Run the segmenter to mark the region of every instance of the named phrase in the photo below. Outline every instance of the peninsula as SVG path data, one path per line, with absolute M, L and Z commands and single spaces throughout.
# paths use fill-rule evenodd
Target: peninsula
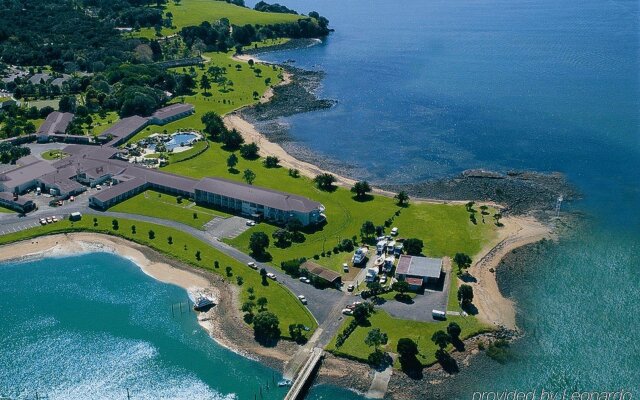
M 282 68 L 244 53 L 252 49 L 281 45 L 297 39 L 322 38 L 330 34 L 329 21 L 314 10 L 304 15 L 280 5 L 261 2 L 252 10 L 239 1 L 185 0 L 143 2 L 53 1 L 44 5 L 28 0 L 24 10 L 7 2 L 0 11 L 1 27 L 20 17 L 19 33 L 34 40 L 15 42 L 0 28 L 0 161 L 0 261 L 104 251 L 127 257 L 153 278 L 180 286 L 192 294 L 205 293 L 218 301 L 214 307 L 197 315 L 199 322 L 220 345 L 277 369 L 291 389 L 287 398 L 302 398 L 319 367 L 318 381 L 351 388 L 372 398 L 385 397 L 392 374 L 418 380 L 428 368 L 454 373 L 462 367 L 458 358 L 503 345 L 500 338 L 517 333 L 515 305 L 499 291 L 494 273 L 501 258 L 519 246 L 554 238 L 553 229 L 532 216 L 506 212 L 506 205 L 492 201 L 423 199 L 374 187 L 369 182 L 339 175 L 293 157 L 234 111 L 271 101 L 276 87 L 289 84 L 296 78 Z M 73 32 L 55 20 L 74 20 Z M 411 393 L 391 392 L 391 398 L 412 398 Z

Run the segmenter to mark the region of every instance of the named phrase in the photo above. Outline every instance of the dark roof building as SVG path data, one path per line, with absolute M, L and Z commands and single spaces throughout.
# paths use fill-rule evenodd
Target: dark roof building
M 158 110 L 153 114 L 148 119 L 152 124 L 161 125 L 183 118 L 195 112 L 195 109 L 193 105 L 184 103 L 177 103 L 165 107 Z
M 132 116 L 121 119 L 102 133 L 98 138 L 101 142 L 109 142 L 108 144 L 112 146 L 117 146 L 125 142 L 134 135 L 146 127 L 149 122 L 147 118 L 136 116 Z
M 319 278 L 327 282 L 334 284 L 339 284 L 341 280 L 341 275 L 333 271 L 311 261 L 306 261 L 300 266 L 301 270 L 305 270 L 311 275 L 317 278 Z
M 39 141 L 48 141 L 50 135 L 59 135 L 65 133 L 75 114 L 69 113 L 63 113 L 56 111 L 49 114 L 43 123 L 36 132 Z
M 0 203 L 3 207 L 11 209 L 20 213 L 26 213 L 34 209 L 35 205 L 32 200 L 20 197 L 14 196 L 13 194 L 6 192 L 0 192 Z

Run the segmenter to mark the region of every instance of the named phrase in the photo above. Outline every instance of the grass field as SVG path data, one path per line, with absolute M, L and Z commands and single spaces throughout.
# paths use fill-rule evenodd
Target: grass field
M 3 207 L 1 205 L 0 207 L 0 213 L 14 213 L 14 211 Z
M 394 218 L 393 226 L 398 226 L 401 237 L 417 237 L 425 242 L 424 254 L 432 256 L 454 255 L 456 251 L 473 255 L 479 251 L 481 247 L 495 236 L 495 226 L 491 224 L 472 225 L 463 206 L 425 203 L 417 203 L 405 208 L 398 207 L 393 199 L 381 196 L 374 196 L 372 201 L 361 202 L 354 200 L 351 193 L 345 189 L 339 189 L 332 193 L 324 192 L 317 189 L 308 178 L 291 178 L 285 168 L 268 169 L 264 167 L 261 160 L 250 161 L 240 158 L 236 168 L 239 172 L 249 168 L 256 173 L 255 185 L 302 195 L 321 202 L 325 206 L 328 223 L 322 230 L 306 235 L 306 242 L 282 249 L 271 246 L 269 251 L 273 257 L 273 263 L 278 265 L 281 261 L 303 256 L 309 257 L 332 249 L 340 240 L 357 236 L 364 221 L 369 220 L 380 226 L 400 210 L 400 216 Z M 233 174 L 228 171 L 226 162 L 229 152 L 224 151 L 218 143 L 211 143 L 210 149 L 194 159 L 168 166 L 164 169 L 170 172 L 197 178 L 208 176 L 219 176 L 241 181 L 242 174 Z M 337 271 L 341 271 L 340 265 L 349 259 L 349 255 L 344 253 L 321 258 L 318 262 Z M 249 233 L 244 233 L 228 243 L 248 253 Z M 254 230 L 266 232 L 270 236 L 277 228 L 267 224 L 261 224 Z
M 165 36 L 170 35 L 175 33 L 185 26 L 196 26 L 205 21 L 213 22 L 223 18 L 229 19 L 230 23 L 235 25 L 256 24 L 261 25 L 291 22 L 298 20 L 301 16 L 289 14 L 259 12 L 251 9 L 230 4 L 223 1 L 201 0 L 182 0 L 180 4 L 176 5 L 173 1 L 169 1 L 165 7 L 165 14 L 170 11 L 173 15 L 173 24 L 175 28 L 163 28 L 161 33 Z M 133 32 L 133 36 L 140 36 L 150 38 L 155 37 L 155 30 L 152 28 L 144 28 L 137 32 Z
M 258 102 L 253 96 L 254 90 L 262 96 L 270 87 L 265 83 L 266 78 L 271 78 L 271 85 L 277 85 L 281 80 L 282 68 L 269 66 L 256 63 L 254 67 L 262 71 L 259 78 L 255 73 L 255 69 L 250 68 L 247 62 L 232 60 L 233 51 L 226 53 L 208 53 L 204 55 L 208 61 L 204 64 L 203 68 L 196 67 L 198 88 L 193 95 L 179 97 L 179 100 L 195 105 L 195 114 L 163 126 L 150 126 L 133 136 L 128 142 L 134 143 L 155 133 L 162 133 L 166 130 L 169 134 L 175 132 L 179 129 L 189 129 L 200 130 L 204 127 L 200 119 L 207 111 L 213 111 L 221 115 Z M 226 68 L 227 72 L 225 76 L 234 83 L 233 87 L 228 87 L 226 91 L 214 83 L 206 96 L 199 87 L 199 83 L 202 76 L 213 65 Z M 179 67 L 171 69 L 177 72 L 184 73 L 188 72 L 188 67 Z M 238 64 L 241 69 L 236 69 Z
M 419 352 L 418 358 L 424 366 L 436 362 L 435 353 L 437 346 L 430 340 L 433 333 L 439 330 L 445 330 L 449 322 L 457 322 L 462 329 L 461 340 L 485 331 L 489 331 L 490 327 L 482 325 L 473 317 L 448 317 L 447 321 L 432 323 L 395 319 L 383 310 L 377 310 L 369 319 L 371 326 L 367 327 L 358 326 L 340 348 L 336 348 L 336 337 L 334 337 L 327 347 L 327 350 L 366 362 L 368 355 L 374 350 L 365 344 L 364 340 L 371 329 L 378 328 L 383 332 L 387 334 L 389 339 L 387 344 L 383 349 L 389 352 L 396 352 L 397 345 L 399 338 L 410 338 L 418 344 Z M 339 331 L 341 333 L 352 318 L 348 316 Z M 395 367 L 400 367 L 397 361 Z
M 165 194 L 150 190 L 148 190 L 110 208 L 109 211 L 128 213 L 160 218 L 169 219 L 200 229 L 208 222 L 217 216 L 227 217 L 229 215 L 221 212 L 198 206 L 186 199 L 179 203 L 176 196 Z
M 38 227 L 6 235 L 0 236 L 0 244 L 5 244 L 49 234 L 77 231 L 90 231 L 119 236 L 154 249 L 184 263 L 219 274 L 235 284 L 237 276 L 242 276 L 244 282 L 242 288 L 243 296 L 247 296 L 247 288 L 254 287 L 257 297 L 266 297 L 268 301 L 267 309 L 278 315 L 283 336 L 288 335 L 288 325 L 294 323 L 301 323 L 309 327 L 313 331 L 317 326 L 314 319 L 310 313 L 291 292 L 279 284 L 272 282 L 267 286 L 262 285 L 259 273 L 227 256 L 196 238 L 181 231 L 160 225 L 123 219 L 118 219 L 119 230 L 115 231 L 112 226 L 112 218 L 89 215 L 84 215 L 81 221 L 75 222 L 64 220 L 57 223 Z M 232 276 L 227 276 L 225 269 L 228 265 L 232 267 Z M 155 239 L 150 239 L 149 234 L 150 229 L 155 233 Z M 219 261 L 220 269 L 213 268 L 215 260 Z M 200 261 L 196 257 L 196 251 L 200 251 Z M 168 241 L 168 236 L 172 236 L 172 245 Z M 136 234 L 131 230 L 134 224 L 136 228 Z M 93 222 L 94 217 L 97 222 Z
M 60 150 L 49 150 L 51 151 L 46 151 L 42 153 L 41 152 L 41 157 L 46 160 L 51 160 L 60 159 L 65 157 L 69 154 L 64 153 Z

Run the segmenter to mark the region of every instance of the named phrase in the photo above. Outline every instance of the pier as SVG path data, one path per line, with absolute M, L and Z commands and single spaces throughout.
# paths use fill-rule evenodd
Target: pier
M 324 353 L 322 349 L 318 347 L 314 347 L 308 352 L 308 357 L 298 372 L 294 377 L 292 385 L 284 399 L 285 400 L 299 400 L 304 393 L 310 380 L 312 380 L 315 372 L 322 358 Z

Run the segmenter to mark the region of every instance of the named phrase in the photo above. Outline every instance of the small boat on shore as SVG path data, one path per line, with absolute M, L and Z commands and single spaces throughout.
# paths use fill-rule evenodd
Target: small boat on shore
M 287 387 L 292 385 L 292 381 L 288 379 L 282 379 L 276 384 L 280 387 Z
M 210 298 L 202 295 L 200 295 L 196 300 L 194 303 L 193 308 L 196 311 L 206 311 L 210 308 L 215 305 L 214 301 Z

